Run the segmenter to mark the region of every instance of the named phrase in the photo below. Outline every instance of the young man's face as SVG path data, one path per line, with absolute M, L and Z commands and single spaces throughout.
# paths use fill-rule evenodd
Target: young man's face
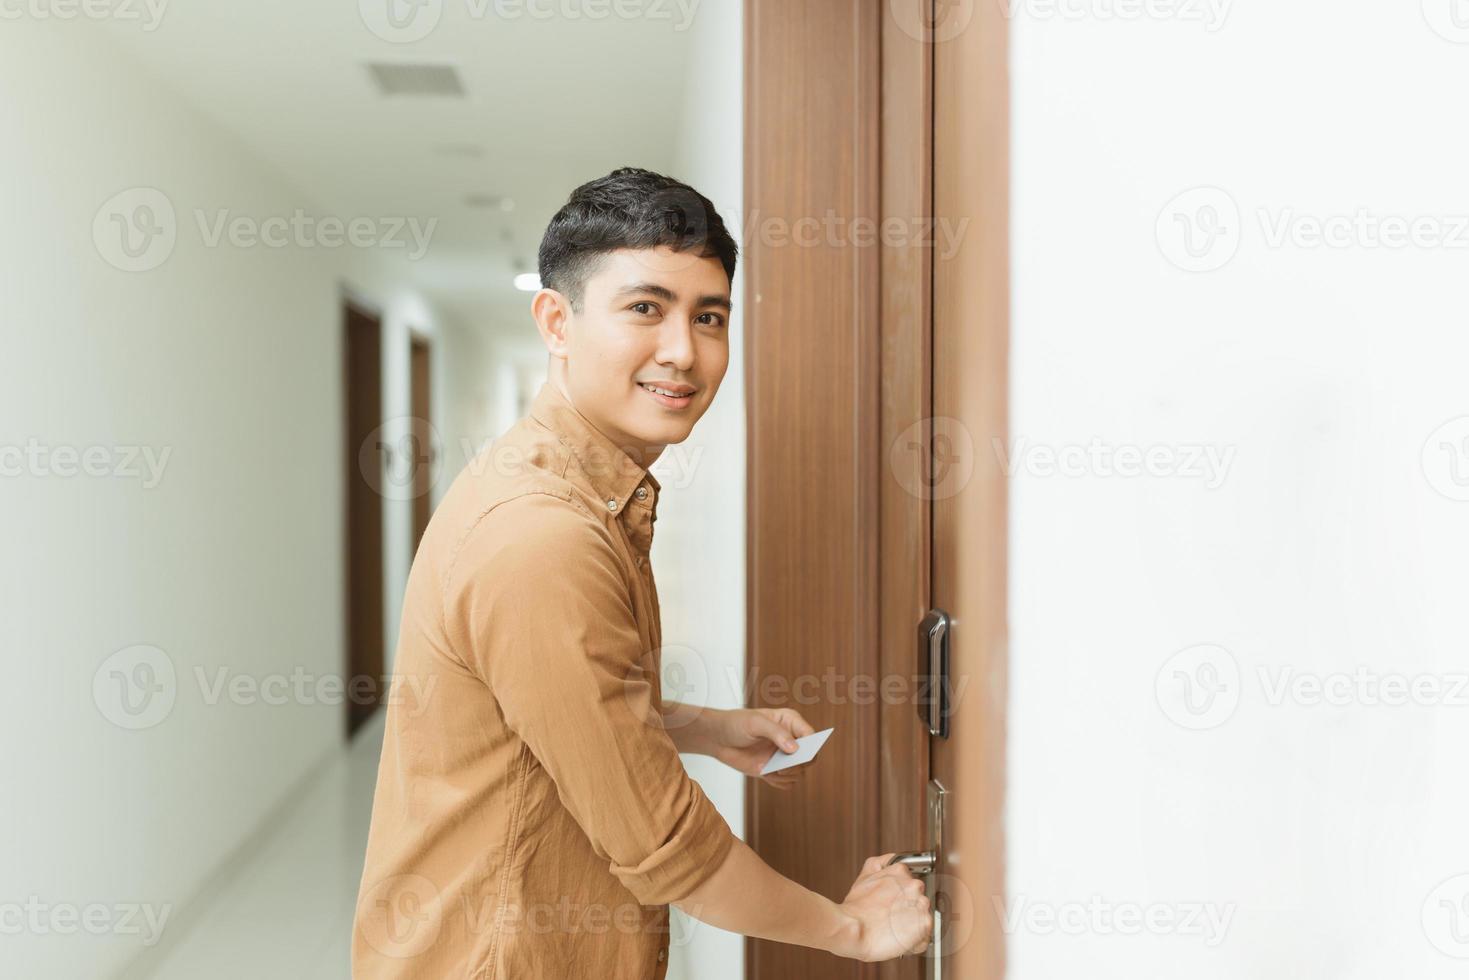
M 534 307 L 552 353 L 563 359 L 566 392 L 575 407 L 616 444 L 632 450 L 640 465 L 649 466 L 665 446 L 683 441 L 710 405 L 727 369 L 729 354 L 730 283 L 720 260 L 662 247 L 648 250 L 620 250 L 607 254 L 585 284 L 579 313 L 564 301 L 556 305 L 565 321 L 558 351 L 555 337 L 548 334 L 540 295 Z

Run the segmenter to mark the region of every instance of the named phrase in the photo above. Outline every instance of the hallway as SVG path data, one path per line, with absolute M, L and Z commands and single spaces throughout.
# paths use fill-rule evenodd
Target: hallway
M 255 980 L 265 977 L 347 980 L 352 920 L 361 872 L 385 714 L 380 710 L 354 737 L 351 743 L 333 751 L 300 783 L 287 802 L 233 853 L 193 910 L 195 921 L 178 918 L 172 944 L 158 962 L 140 961 L 127 976 L 141 980 Z
M 0 689 L 7 734 L 33 748 L 0 762 L 5 797 L 43 804 L 0 807 L 0 976 L 49 978 L 345 977 L 382 719 L 345 741 L 352 683 L 380 693 L 391 679 L 403 592 L 422 524 L 460 470 L 518 417 L 546 377 L 547 353 L 530 313 L 541 234 L 574 187 L 624 165 L 683 175 L 740 213 L 741 140 L 739 2 L 670 21 L 666 5 L 634 6 L 602 20 L 451 4 L 412 41 L 396 35 L 368 3 L 238 4 L 212 0 L 167 8 L 142 25 L 122 6 L 90 5 L 85 16 L 54 16 L 44 1 L 5 15 L 0 46 L 0 186 L 7 189 L 0 243 L 0 532 L 0 655 L 15 657 L 22 682 Z M 653 566 L 662 584 L 664 636 L 738 672 L 743 647 L 742 394 L 736 362 L 720 399 L 674 461 Z M 740 776 L 706 769 L 694 774 L 736 829 L 743 814 Z M 742 973 L 739 940 L 705 931 L 693 943 L 730 979 Z M 734 584 L 713 597 L 692 585 L 691 564 L 721 562 Z M 625 124 L 629 114 L 664 121 L 652 135 Z M 156 931 L 133 928 L 138 910 L 156 913 Z M 699 516 L 717 510 L 736 516 L 714 525 Z M 551 63 L 558 75 L 525 93 Z

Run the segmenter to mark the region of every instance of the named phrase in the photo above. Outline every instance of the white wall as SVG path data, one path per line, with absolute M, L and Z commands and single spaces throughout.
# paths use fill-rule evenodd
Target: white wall
M 440 376 L 446 401 L 436 426 L 444 450 L 436 478 L 437 489 L 441 494 L 484 445 L 510 428 L 522 415 L 517 392 L 528 390 L 532 397 L 545 377 L 547 355 L 529 311 L 532 293 L 518 293 L 519 300 L 497 302 L 470 326 L 456 326 L 444 331 L 444 346 L 448 353 Z
M 1469 48 L 1435 34 L 1422 11 L 1448 22 L 1445 3 L 1228 3 L 1224 23 L 1097 17 L 1122 5 L 1077 3 L 1065 15 L 1021 1 L 1014 20 L 1014 307 L 1012 459 L 1022 438 L 1032 447 L 1164 447 L 1153 467 L 1185 466 L 1194 445 L 1234 456 L 1218 482 L 1190 475 L 1105 476 L 1087 456 L 1079 475 L 1047 474 L 1045 459 L 1025 454 L 1013 479 L 1009 848 L 1012 977 L 1461 977 L 1468 945 L 1450 941 L 1448 898 L 1468 912 L 1469 879 L 1438 885 L 1469 870 L 1469 798 L 1462 767 L 1469 703 L 1376 704 L 1372 678 L 1425 676 L 1450 686 L 1469 669 L 1463 622 L 1469 519 L 1466 482 L 1439 442 L 1464 443 L 1466 425 L 1429 440 L 1444 422 L 1469 415 L 1464 292 L 1467 233 L 1452 247 L 1271 245 L 1269 235 L 1283 215 L 1441 217 L 1469 214 L 1463 173 L 1469 142 L 1459 106 L 1469 80 Z M 1092 916 L 1127 904 L 1184 917 L 1194 902 L 1233 916 L 1220 938 L 1161 924 L 1134 936 Z M 1274 697 L 1284 670 L 1328 679 L 1346 704 L 1312 704 L 1312 693 Z M 1078 908 L 1086 915 L 1061 929 L 1045 917 Z M 1202 185 L 1218 188 L 1170 205 L 1176 194 Z M 1192 221 L 1194 255 L 1181 236 Z
M 93 476 L 72 474 L 78 462 L 28 463 L 0 478 L 0 651 L 8 679 L 0 690 L 0 721 L 8 748 L 0 765 L 0 903 L 40 904 L 41 926 L 0 922 L 0 975 L 105 977 L 148 952 L 119 907 L 144 904 L 166 918 L 163 943 L 187 924 L 187 909 L 210 874 L 341 738 L 345 708 L 290 686 L 283 705 L 225 694 L 212 705 L 195 672 L 208 680 L 317 679 L 342 672 L 341 288 L 346 284 L 385 313 L 386 412 L 407 414 L 406 331 L 439 329 L 435 314 L 406 287 L 406 263 L 368 250 L 205 246 L 193 210 L 266 218 L 311 205 L 174 92 L 123 60 L 89 24 L 7 20 L 0 46 L 0 183 L 6 198 L 0 258 L 0 447 L 97 447 Z M 123 271 L 108 263 L 119 256 L 103 202 L 134 186 L 160 188 L 176 210 L 176 241 L 165 261 L 148 271 Z M 408 504 L 389 503 L 389 595 L 395 595 L 406 566 Z M 135 464 L 129 446 L 167 455 L 159 481 L 115 472 Z M 92 935 L 74 919 L 91 906 L 115 926 Z M 145 712 L 124 710 L 121 685 Z
M 743 277 L 741 264 L 733 284 L 734 310 L 729 327 L 731 361 L 714 404 L 685 443 L 669 448 L 653 470 L 662 487 L 652 556 L 662 612 L 665 682 L 678 679 L 674 665 L 682 665 L 689 690 L 682 700 L 719 707 L 743 707 L 745 584 L 745 473 Z M 692 22 L 686 97 L 676 175 L 709 197 L 738 241 L 743 211 L 743 4 L 734 0 L 703 4 Z M 744 976 L 742 937 L 690 919 L 675 909 L 669 978 L 696 976 L 703 980 L 738 980 Z M 744 777 L 707 757 L 684 756 L 686 766 L 737 834 L 744 836 Z

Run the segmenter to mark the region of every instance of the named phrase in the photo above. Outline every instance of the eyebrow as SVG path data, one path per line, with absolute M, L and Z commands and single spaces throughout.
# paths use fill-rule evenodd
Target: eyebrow
M 625 287 L 617 291 L 612 298 L 616 299 L 635 294 L 650 294 L 671 303 L 678 300 L 677 293 L 659 284 L 647 282 L 639 282 Z M 695 303 L 695 308 L 702 308 L 712 306 L 722 308 L 727 311 L 732 311 L 732 304 L 729 298 L 723 295 L 711 294 L 699 297 Z

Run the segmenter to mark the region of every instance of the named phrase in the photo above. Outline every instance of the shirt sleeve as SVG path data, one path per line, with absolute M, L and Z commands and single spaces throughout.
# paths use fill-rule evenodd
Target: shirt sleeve
M 521 737 L 556 784 L 558 796 L 612 872 L 643 905 L 663 904 L 683 899 L 716 871 L 734 843 L 733 833 L 696 782 L 689 778 L 655 704 L 653 651 L 643 649 L 632 606 L 633 599 L 607 528 L 568 499 L 534 492 L 499 505 L 484 516 L 461 544 L 445 584 L 445 623 L 467 666 L 488 685 L 509 727 Z

